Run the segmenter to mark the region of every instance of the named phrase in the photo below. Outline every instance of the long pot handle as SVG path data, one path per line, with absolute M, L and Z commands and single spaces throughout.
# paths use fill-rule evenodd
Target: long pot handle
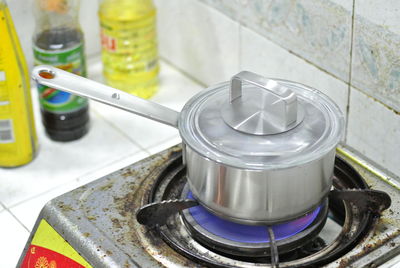
M 130 94 L 102 84 L 51 66 L 43 65 L 39 65 L 34 68 L 32 72 L 32 77 L 37 83 L 56 89 L 92 99 L 145 117 L 158 122 L 172 126 L 176 128 L 178 124 L 179 112 L 173 110 L 153 102 L 134 96 Z

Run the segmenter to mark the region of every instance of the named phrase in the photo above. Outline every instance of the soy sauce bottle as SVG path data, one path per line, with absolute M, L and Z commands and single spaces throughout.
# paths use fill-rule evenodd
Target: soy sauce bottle
M 35 7 L 36 27 L 33 39 L 33 49 L 35 61 L 35 65 L 45 64 L 54 66 L 59 68 L 86 77 L 86 66 L 84 52 L 84 47 L 83 34 L 78 20 L 79 6 L 79 0 L 35 0 Z M 46 132 L 51 139 L 58 141 L 69 141 L 78 139 L 87 133 L 89 124 L 88 101 L 87 99 L 38 84 L 39 97 L 41 106 L 42 121 L 45 127 Z

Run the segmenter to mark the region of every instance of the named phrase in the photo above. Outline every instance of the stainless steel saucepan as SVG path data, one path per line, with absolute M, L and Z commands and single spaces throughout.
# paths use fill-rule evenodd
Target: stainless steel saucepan
M 324 199 L 331 188 L 335 154 L 335 149 L 343 132 L 344 120 L 342 114 L 333 101 L 319 91 L 294 82 L 269 79 L 253 73 L 244 71 L 232 77 L 231 81 L 212 86 L 202 91 L 188 101 L 180 113 L 160 105 L 50 66 L 36 66 L 33 71 L 33 79 L 44 85 L 102 102 L 171 126 L 178 128 L 183 142 L 183 151 L 189 185 L 194 197 L 211 212 L 229 220 L 246 224 L 273 224 L 298 218 L 316 208 Z

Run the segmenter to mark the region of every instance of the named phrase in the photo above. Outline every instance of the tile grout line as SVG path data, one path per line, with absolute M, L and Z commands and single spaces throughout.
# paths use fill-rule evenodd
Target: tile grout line
M 307 59 L 293 51 L 282 46 L 278 43 L 271 39 L 263 35 L 255 30 L 244 25 L 243 24 L 243 28 L 245 28 L 253 33 L 254 33 L 265 39 L 270 42 L 289 53 L 290 54 L 302 60 L 313 67 L 337 80 L 346 84 L 348 84 L 349 83 L 336 75 Z
M 197 84 L 203 87 L 204 88 L 208 88 L 206 87 L 210 86 L 199 80 L 192 75 L 187 72 L 164 57 L 165 56 L 160 55 L 159 57 L 165 62 L 173 67 L 186 77 L 188 78 Z M 233 18 L 222 12 L 218 9 L 201 1 L 197 0 L 196 3 L 203 6 L 207 10 L 212 12 L 216 12 L 223 16 L 227 19 L 231 20 L 234 23 L 238 25 L 240 31 L 240 28 L 241 24 L 239 18 L 238 20 L 234 20 Z M 239 47 L 240 45 L 240 32 L 239 34 Z M 240 68 L 239 60 L 238 64 Z
M 56 189 L 63 187 L 65 185 L 66 185 L 72 181 L 67 181 L 69 182 L 65 182 L 59 185 L 58 185 L 46 190 L 46 191 L 36 194 L 28 198 L 21 201 L 19 201 L 9 206 L 10 209 L 14 208 L 22 204 L 46 194 Z
M 98 112 L 94 109 L 93 108 L 93 112 L 97 115 L 113 128 L 119 133 L 126 138 L 141 150 L 146 152 L 146 153 L 150 154 L 150 152 L 148 151 L 138 143 L 130 137 L 123 131 L 117 126 L 112 122 L 108 120 L 104 117 Z
M 366 91 L 358 87 L 351 85 L 351 81 L 346 81 L 336 75 L 325 69 L 313 62 L 307 59 L 296 53 L 290 49 L 282 46 L 277 42 L 271 39 L 252 28 L 244 25 L 241 23 L 241 19 L 238 18 L 238 22 L 242 27 L 247 29 L 257 34 L 283 49 L 291 54 L 295 56 L 328 75 L 358 90 L 374 100 L 385 107 L 385 108 L 390 110 L 396 114 L 400 116 L 400 110 L 397 110 L 380 100 L 372 96 Z M 352 20 L 351 37 L 351 44 L 350 49 L 351 53 L 351 57 L 349 65 L 352 65 L 352 55 L 353 57 L 352 47 L 354 27 L 355 7 L 355 0 L 353 0 Z M 215 10 L 234 21 L 236 21 L 232 17 L 223 12 L 216 7 L 202 2 L 205 5 Z M 349 74 L 348 78 L 352 76 Z M 172 65 L 175 67 L 175 65 L 171 64 Z M 187 73 L 182 72 L 185 74 Z M 349 95 L 348 98 L 349 100 Z
M 31 233 L 31 232 L 22 222 L 18 217 L 11 212 L 11 210 L 3 205 L 5 211 L 6 211 L 11 214 L 12 217 L 29 233 Z
M 347 138 L 349 131 L 348 132 L 349 125 L 350 101 L 351 91 L 352 71 L 353 56 L 354 36 L 354 30 L 355 10 L 355 0 L 353 0 L 352 17 L 351 27 L 350 46 L 350 51 L 349 55 L 350 59 L 349 63 L 348 90 L 347 102 L 346 111 L 345 133 L 344 139 L 344 143 L 347 144 Z
M 139 151 L 129 154 L 125 155 L 122 157 L 106 164 L 106 165 L 101 168 L 87 172 L 77 177 L 75 180 L 78 182 L 85 177 L 90 175 L 91 174 L 92 174 L 99 170 L 114 164 L 117 163 L 126 158 L 129 157 L 133 156 L 141 152 L 140 149 Z M 146 152 L 148 155 L 149 156 L 150 154 Z M 107 175 L 109 174 L 104 174 Z
M 150 149 L 161 145 L 174 138 L 177 137 L 181 138 L 181 137 L 178 133 L 178 135 L 171 136 L 165 139 L 160 142 L 147 147 L 146 148 L 146 149 Z M 151 152 L 150 155 L 152 155 Z
M 389 106 L 378 99 L 377 99 L 373 96 L 369 95 L 369 93 L 360 88 L 353 85 L 351 85 L 351 87 L 358 91 L 362 94 L 364 95 L 385 108 L 386 109 L 394 113 L 398 116 L 400 116 L 400 110 L 398 111 L 392 107 Z
M 303 60 L 307 63 L 311 65 L 321 71 L 329 75 L 338 80 L 347 84 L 348 82 L 345 81 L 341 78 L 327 70 L 307 59 L 296 53 L 290 49 L 282 46 L 281 44 L 273 40 L 262 34 L 256 30 L 247 26 L 243 25 L 241 21 L 243 19 L 239 18 L 238 17 L 236 22 L 233 18 L 219 10 L 217 7 L 208 5 L 202 2 L 201 3 L 203 4 L 210 8 L 211 8 L 225 16 L 235 22 L 242 26 L 242 27 L 247 29 L 259 35 L 264 38 L 283 49 L 293 55 Z
M 126 155 L 118 159 L 111 162 L 106 163 L 106 165 L 99 168 L 98 169 L 89 171 L 84 173 L 85 174 L 80 175 L 73 179 L 69 181 L 63 183 L 59 185 L 53 187 L 43 192 L 39 193 L 21 201 L 15 203 L 8 207 L 11 209 L 22 204 L 46 194 L 59 188 L 61 188 L 73 182 L 78 182 L 84 177 L 96 172 L 96 171 L 104 168 L 110 165 L 112 165 L 125 158 L 128 157 L 132 156 L 139 153 L 140 151 L 139 149 L 139 151 Z M 6 208 L 7 207 L 3 205 L 3 207 L 5 207 Z
M 243 26 L 239 20 L 238 31 L 238 61 L 239 71 L 242 70 L 242 28 Z
M 6 210 L 6 206 L 1 202 L 0 203 L 0 208 L 3 207 L 3 210 Z M 1 212 L 1 211 L 0 210 L 0 212 Z
M 202 87 L 206 88 L 207 86 L 207 85 L 196 78 L 190 74 L 180 68 L 180 67 L 176 65 L 172 62 L 165 58 L 164 56 L 160 55 L 159 57 L 166 63 L 172 67 L 177 70 L 187 78 L 196 84 L 200 85 Z

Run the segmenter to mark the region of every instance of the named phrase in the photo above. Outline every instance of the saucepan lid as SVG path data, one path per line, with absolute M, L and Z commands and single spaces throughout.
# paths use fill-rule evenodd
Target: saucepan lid
M 178 126 L 183 141 L 194 150 L 208 159 L 227 165 L 245 169 L 270 169 L 290 167 L 306 163 L 321 157 L 337 146 L 342 134 L 344 126 L 344 118 L 338 106 L 328 97 L 317 90 L 298 83 L 276 79 L 269 79 L 253 73 L 244 71 L 234 76 L 230 81 L 213 86 L 205 90 L 188 101 L 180 114 Z

